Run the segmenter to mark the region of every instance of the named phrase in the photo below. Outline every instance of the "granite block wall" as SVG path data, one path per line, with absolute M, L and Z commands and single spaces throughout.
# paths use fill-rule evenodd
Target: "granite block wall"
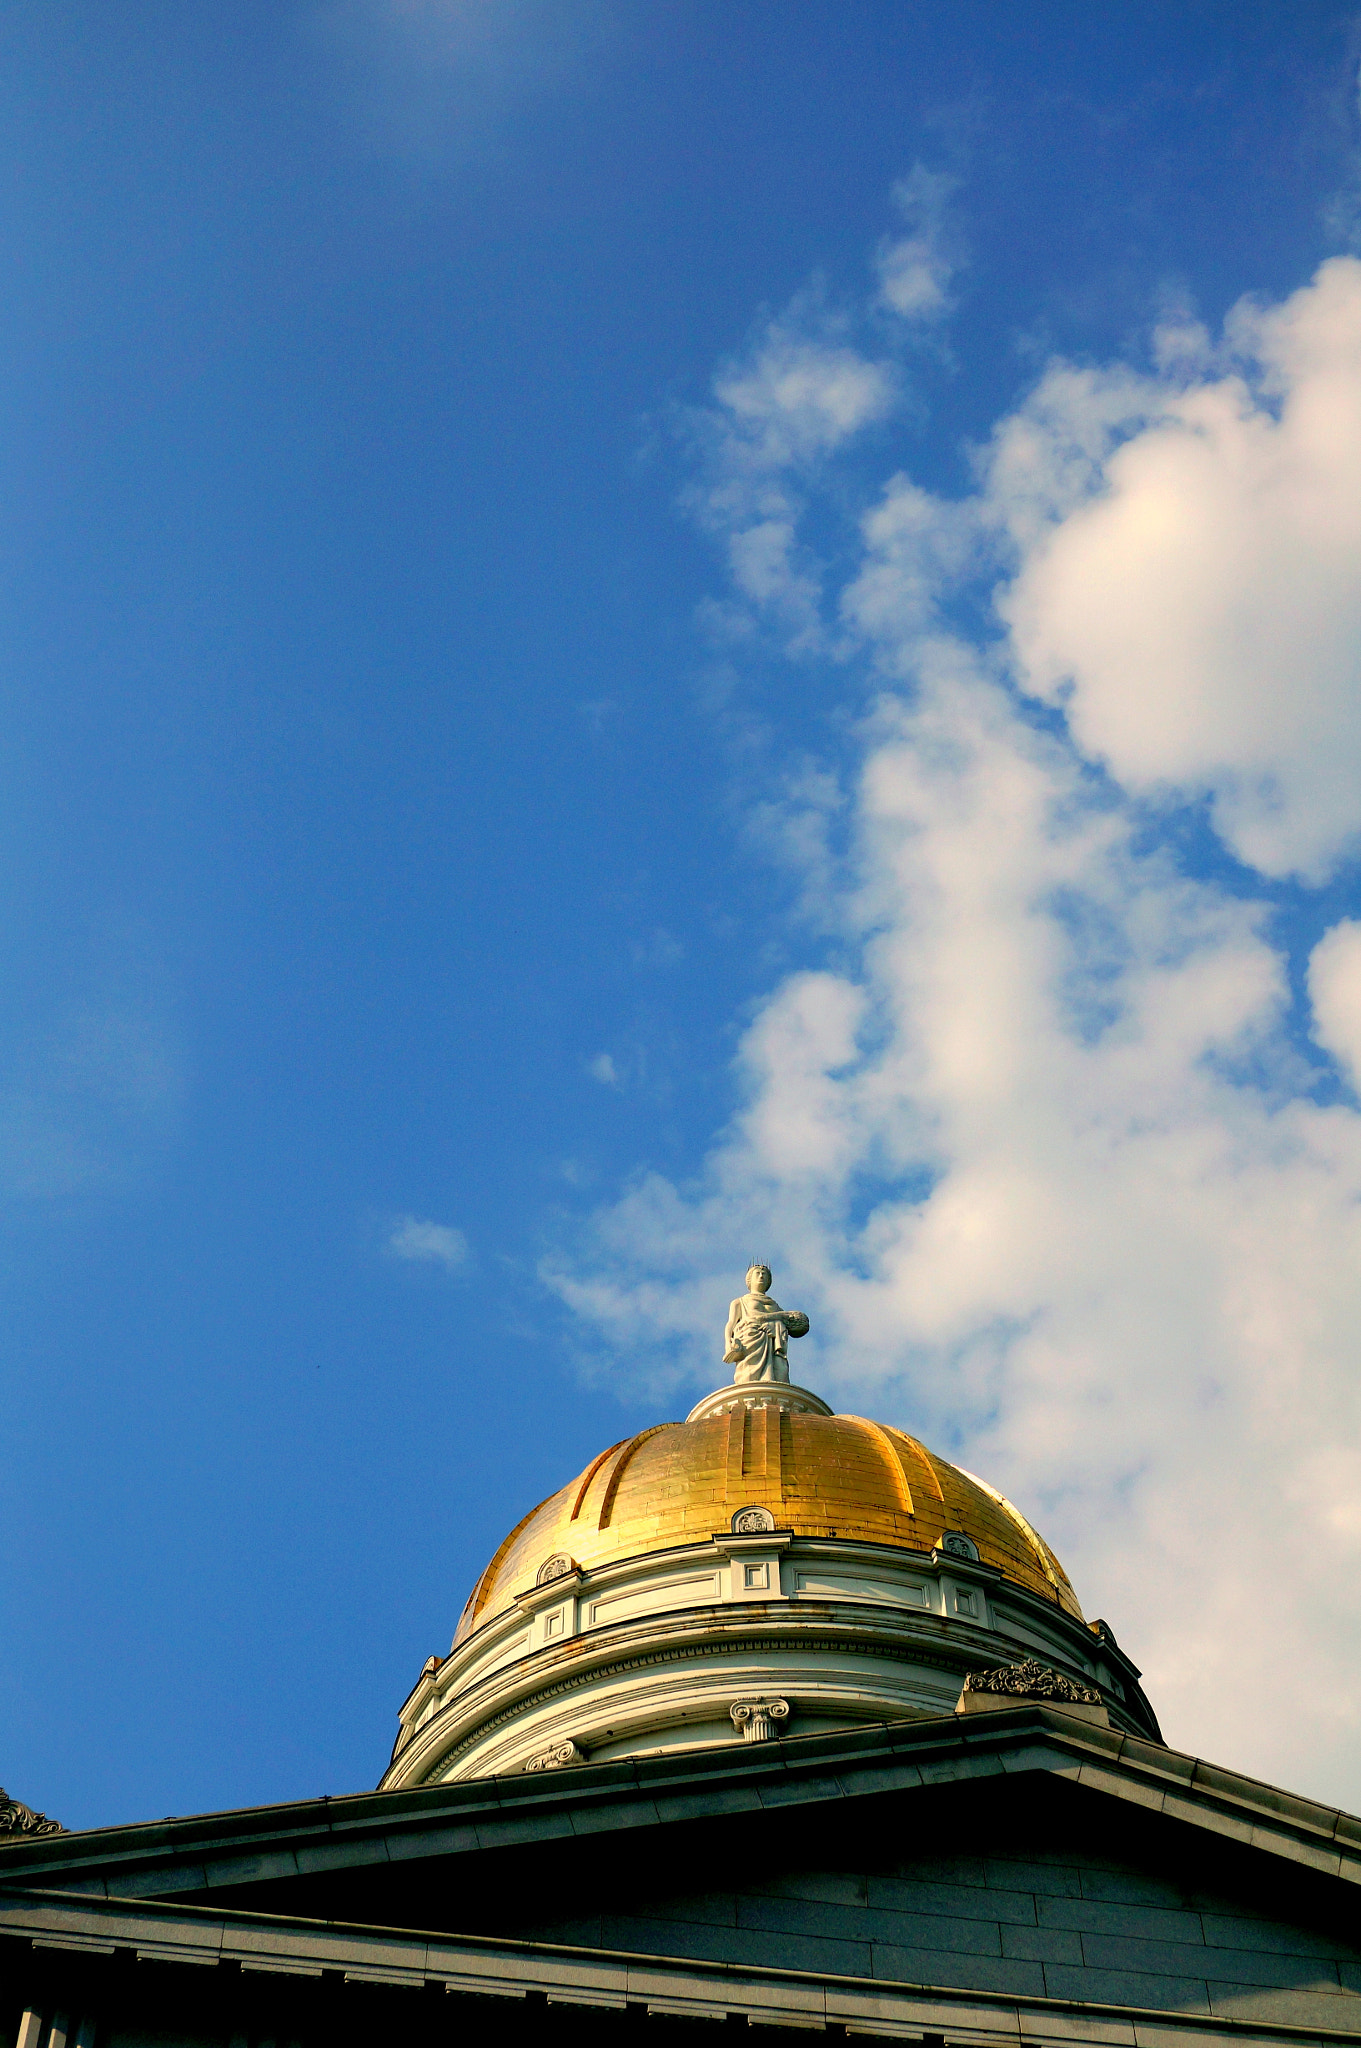
M 1216 1882 L 1178 1856 L 1175 1830 L 1134 1850 L 1084 1841 L 1080 1825 L 1051 1846 L 992 1844 L 986 1850 L 901 1853 L 871 1845 L 858 1863 L 800 1866 L 786 1854 L 778 1867 L 761 1868 L 759 1854 L 731 1882 L 674 1890 L 665 1867 L 650 1867 L 643 1853 L 626 1889 L 615 1887 L 598 1910 L 538 1916 L 514 1930 L 530 1938 L 873 1979 L 1335 2030 L 1361 2030 L 1361 1910 L 1354 1941 L 1342 1927 L 1311 1924 L 1306 1900 L 1295 1916 L 1274 1884 L 1256 1883 L 1250 1857 Z

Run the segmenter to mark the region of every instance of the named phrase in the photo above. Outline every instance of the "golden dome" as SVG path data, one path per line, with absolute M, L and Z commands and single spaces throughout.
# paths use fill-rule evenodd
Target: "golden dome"
M 550 1558 L 565 1558 L 584 1569 L 709 1539 L 730 1529 L 733 1513 L 750 1506 L 768 1508 L 778 1527 L 804 1537 L 833 1537 L 929 1553 L 949 1531 L 971 1538 L 983 1563 L 1082 1622 L 1081 1610 L 1062 1566 L 1020 1513 L 997 1492 L 897 1429 L 853 1416 L 781 1412 L 773 1407 L 738 1406 L 728 1412 L 653 1427 L 604 1451 L 575 1480 L 531 1511 L 503 1542 L 465 1606 L 454 1644 L 510 1607 Z

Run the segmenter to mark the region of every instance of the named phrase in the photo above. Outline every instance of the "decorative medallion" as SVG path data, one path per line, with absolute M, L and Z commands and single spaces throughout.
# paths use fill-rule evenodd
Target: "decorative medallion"
M 579 1568 L 574 1559 L 565 1553 L 556 1553 L 547 1558 L 540 1566 L 536 1575 L 536 1585 L 542 1586 L 575 1573 Z
M 941 1538 L 938 1549 L 947 1554 L 976 1561 L 980 1560 L 978 1548 L 971 1538 L 958 1531 L 946 1531 Z
M 1072 1704 L 1103 1705 L 1102 1695 L 1098 1690 L 1078 1683 L 1033 1659 L 1027 1659 L 1017 1664 L 972 1672 L 966 1676 L 963 1690 L 967 1692 L 999 1694 L 1021 1697 L 1057 1699 Z
M 791 1711 L 788 1701 L 778 1698 L 736 1702 L 730 1708 L 730 1717 L 745 1739 L 752 1742 L 773 1739 L 779 1732 L 779 1723 L 787 1719 Z
M 748 1535 L 772 1532 L 775 1528 L 775 1520 L 771 1511 L 765 1507 L 751 1506 L 735 1512 L 731 1522 L 732 1533 L 739 1535 Z
M 531 1773 L 559 1768 L 567 1765 L 587 1762 L 585 1754 L 572 1739 L 567 1739 L 528 1759 L 523 1766 L 524 1773 Z

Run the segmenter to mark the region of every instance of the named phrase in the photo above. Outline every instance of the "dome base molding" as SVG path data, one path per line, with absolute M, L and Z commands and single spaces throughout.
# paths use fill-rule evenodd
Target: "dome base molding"
M 715 1390 L 701 1400 L 685 1418 L 688 1425 L 742 1408 L 757 1410 L 765 1409 L 787 1414 L 808 1414 L 829 1417 L 835 1413 L 828 1404 L 809 1390 L 789 1382 L 758 1381 L 746 1383 L 734 1383 Z

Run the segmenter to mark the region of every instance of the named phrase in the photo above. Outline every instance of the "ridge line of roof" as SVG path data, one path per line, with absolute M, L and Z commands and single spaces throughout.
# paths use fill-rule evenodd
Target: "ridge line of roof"
M 984 1717 L 876 1723 L 862 1729 L 783 1739 L 776 1754 L 700 1750 L 576 1767 L 550 1784 L 518 1774 L 394 1792 L 361 1792 L 279 1804 L 22 1839 L 0 1848 L 0 1885 L 5 1881 L 4 1861 L 13 1856 L 15 1880 L 26 1870 L 125 1858 L 144 1864 L 163 1856 L 186 1862 L 214 1844 L 262 1845 L 296 1836 L 334 1840 L 414 1830 L 437 1819 L 442 1824 L 560 1808 L 594 1806 L 620 1799 L 675 1800 L 696 1780 L 717 1778 L 754 1787 L 766 1778 L 782 1784 L 811 1774 L 840 1783 L 839 1772 L 872 1767 L 876 1753 L 910 1761 L 910 1751 L 984 1754 L 1014 1747 L 1035 1733 L 1077 1760 L 1077 1780 L 1095 1788 L 1109 1771 L 1182 1802 L 1190 1795 L 1259 1838 L 1265 1826 L 1278 1836 L 1294 1835 L 1305 1847 L 1346 1847 L 1361 1861 L 1361 1818 L 1139 1737 L 1082 1723 L 1050 1704 L 1020 1701 Z

